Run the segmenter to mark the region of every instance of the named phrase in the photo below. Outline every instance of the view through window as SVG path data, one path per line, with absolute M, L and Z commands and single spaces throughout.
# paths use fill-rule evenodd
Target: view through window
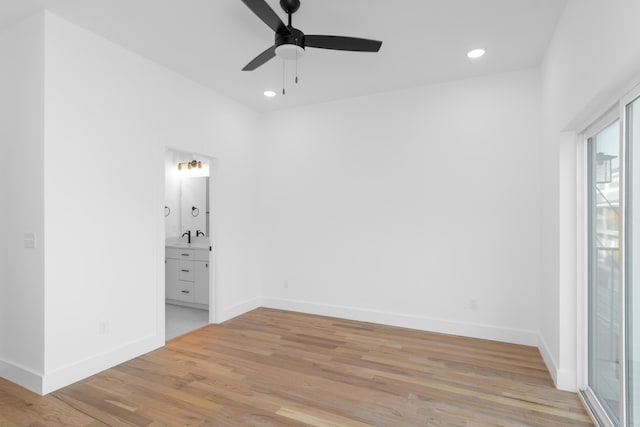
M 589 237 L 590 244 L 589 257 L 589 365 L 588 384 L 612 420 L 617 423 L 620 418 L 620 352 L 621 346 L 620 325 L 621 313 L 620 300 L 621 282 L 620 277 L 621 261 L 620 242 L 620 144 L 619 121 L 616 121 L 588 140 L 589 150 Z

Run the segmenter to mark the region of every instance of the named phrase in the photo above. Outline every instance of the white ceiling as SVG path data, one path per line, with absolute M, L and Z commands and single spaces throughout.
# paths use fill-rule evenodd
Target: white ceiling
M 255 109 L 263 111 L 310 104 L 536 66 L 541 60 L 566 1 L 556 0 L 301 0 L 301 8 L 294 16 L 293 25 L 307 34 L 326 34 L 372 38 L 384 41 L 380 53 L 341 52 L 309 48 L 298 64 L 300 84 L 293 86 L 293 64 L 287 63 L 287 95 L 282 97 L 282 61 L 276 58 L 254 72 L 241 72 L 242 67 L 273 43 L 273 32 L 239 0 L 0 0 L 0 29 L 44 8 L 63 18 L 100 35 L 174 71 Z M 488 52 L 482 59 L 471 61 L 466 56 L 468 50 L 484 47 Z M 284 20 L 286 16 L 276 0 L 266 0 Z M 269 88 L 279 93 L 275 99 L 267 99 L 261 94 Z

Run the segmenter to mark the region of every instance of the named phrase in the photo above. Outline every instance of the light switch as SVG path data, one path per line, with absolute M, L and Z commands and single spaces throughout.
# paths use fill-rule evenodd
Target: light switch
M 32 249 L 36 248 L 36 233 L 25 233 L 23 238 L 24 248 L 27 248 Z

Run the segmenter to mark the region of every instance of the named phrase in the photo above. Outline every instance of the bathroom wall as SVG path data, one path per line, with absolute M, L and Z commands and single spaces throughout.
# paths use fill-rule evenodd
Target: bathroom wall
M 172 151 L 168 151 L 165 160 L 165 205 L 170 211 L 165 210 L 165 215 L 169 211 L 169 216 L 165 216 L 165 234 L 166 238 L 175 238 L 181 235 L 182 224 L 181 217 L 182 212 L 180 205 L 181 179 L 180 181 L 177 171 L 178 153 Z
M 207 177 L 186 177 L 181 180 L 180 204 L 181 210 L 182 228 L 182 232 L 191 231 L 192 238 L 196 236 L 198 231 L 206 234 L 206 229 L 207 209 L 206 205 L 207 195 Z

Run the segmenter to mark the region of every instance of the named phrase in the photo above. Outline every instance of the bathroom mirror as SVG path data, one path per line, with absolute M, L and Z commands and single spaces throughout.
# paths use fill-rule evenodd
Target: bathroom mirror
M 185 232 L 190 231 L 192 238 L 199 237 L 210 237 L 209 213 L 210 209 L 209 192 L 210 179 L 208 175 L 208 163 L 205 168 L 190 170 L 191 168 L 178 169 L 179 159 L 176 153 L 168 153 L 165 180 L 165 206 L 164 210 L 165 220 L 165 235 L 167 239 L 180 238 Z

